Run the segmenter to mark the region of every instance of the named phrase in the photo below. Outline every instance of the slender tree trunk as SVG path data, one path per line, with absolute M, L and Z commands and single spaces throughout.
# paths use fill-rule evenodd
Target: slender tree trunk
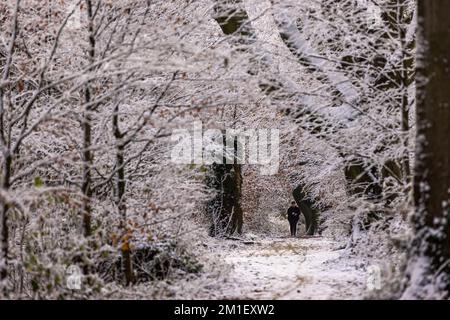
M 130 248 L 127 229 L 127 210 L 125 196 L 126 189 L 125 168 L 125 155 L 124 157 L 125 147 L 123 140 L 122 142 L 123 135 L 120 129 L 119 122 L 119 103 L 117 103 L 114 110 L 113 121 L 113 128 L 116 141 L 116 158 L 117 174 L 116 197 L 116 205 L 121 219 L 120 230 L 124 233 L 123 242 L 121 247 L 122 257 L 122 267 L 125 277 L 126 286 L 134 282 L 132 263 Z
M 243 222 L 243 212 L 241 204 L 242 186 L 242 166 L 239 164 L 234 164 L 234 188 L 233 201 L 234 201 L 232 217 L 232 225 L 229 233 L 237 232 L 238 234 L 242 234 Z
M 88 238 L 91 234 L 91 199 L 92 195 L 91 184 L 92 180 L 91 173 L 92 162 L 93 162 L 91 147 L 91 117 L 89 114 L 89 108 L 86 108 L 83 121 L 83 181 L 82 185 L 83 203 L 82 211 L 83 221 L 83 227 L 84 235 Z M 86 88 L 86 104 L 90 99 L 90 90 Z
M 239 161 L 238 156 L 239 142 L 237 137 L 234 137 L 233 144 L 233 155 L 232 174 L 233 192 L 232 196 L 233 206 L 231 221 L 231 225 L 228 231 L 231 234 L 235 232 L 241 235 L 243 226 L 243 212 L 241 204 L 242 190 L 242 184 L 243 180 L 242 173 L 242 166 Z M 233 113 L 233 123 L 235 124 L 237 121 L 237 108 L 235 105 Z
M 405 149 L 402 162 L 402 175 L 403 181 L 406 187 L 405 191 L 408 195 L 411 188 L 410 184 L 411 182 L 411 168 L 409 150 L 410 140 L 409 142 L 410 123 L 409 119 L 410 115 L 410 105 L 408 88 L 413 84 L 414 79 L 414 75 L 412 74 L 415 62 L 413 54 L 411 53 L 416 44 L 415 43 L 415 38 L 408 42 L 407 35 L 407 28 L 408 24 L 412 23 L 412 16 L 405 19 L 406 11 L 405 5 L 401 0 L 397 0 L 397 4 L 398 8 L 397 13 L 397 19 L 400 23 L 397 27 L 399 30 L 399 41 L 401 45 L 402 64 L 401 79 L 400 84 L 401 82 L 403 93 L 402 92 L 401 111 L 401 131 L 403 135 L 403 144 Z
M 92 147 L 92 116 L 93 106 L 91 105 L 92 97 L 92 88 L 88 82 L 85 89 L 85 106 L 82 125 L 83 131 L 83 175 L 82 184 L 83 204 L 82 210 L 83 230 L 85 236 L 88 237 L 92 234 L 91 225 L 91 220 L 92 210 L 91 205 L 92 191 L 91 187 L 92 181 L 93 154 L 91 149 Z M 96 42 L 94 32 L 94 21 L 93 4 L 91 0 L 86 0 L 88 21 L 89 42 L 88 57 L 89 64 L 93 65 L 95 61 L 95 52 Z
M 407 271 L 408 281 L 404 294 L 404 298 L 448 298 L 450 291 L 450 138 L 450 63 L 449 55 L 450 49 L 450 21 L 447 16 L 450 11 L 450 0 L 419 0 L 419 35 L 423 36 L 420 54 L 424 53 L 423 58 L 423 63 L 419 60 L 419 79 L 426 83 L 419 83 L 417 102 L 417 141 L 414 183 L 415 213 L 413 222 L 415 231 L 415 237 L 410 250 L 410 257 Z
M 5 281 L 8 274 L 7 270 L 8 260 L 8 243 L 9 239 L 8 228 L 8 219 L 9 203 L 2 203 L 0 206 L 0 228 L 1 226 L 0 235 L 0 254 L 1 252 L 0 261 L 0 282 Z M 2 189 L 5 191 L 9 190 L 10 186 L 11 169 L 12 161 L 12 157 L 10 154 L 6 154 L 4 161 L 4 164 L 2 170 L 3 171 L 1 185 Z

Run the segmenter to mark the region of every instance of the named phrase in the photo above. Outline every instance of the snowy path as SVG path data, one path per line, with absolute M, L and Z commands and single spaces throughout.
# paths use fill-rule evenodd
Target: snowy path
M 224 299 L 360 299 L 364 297 L 365 290 L 366 272 L 358 269 L 355 262 L 351 262 L 340 256 L 342 251 L 333 249 L 335 242 L 322 238 L 302 238 L 298 239 L 284 238 L 273 238 L 256 242 L 251 245 L 240 244 L 231 246 L 222 253 L 223 260 L 232 267 L 227 284 L 221 289 Z

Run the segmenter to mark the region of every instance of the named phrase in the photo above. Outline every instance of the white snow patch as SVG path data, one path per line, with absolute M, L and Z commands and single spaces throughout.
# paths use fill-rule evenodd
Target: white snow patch
M 227 250 L 224 254 L 224 261 L 232 266 L 230 278 L 226 283 L 227 287 L 222 289 L 224 299 L 230 299 L 359 299 L 363 298 L 365 293 L 366 273 L 356 267 L 354 263 L 339 258 L 342 251 L 333 249 L 336 243 L 327 239 L 318 238 L 302 238 L 294 239 L 288 238 L 266 239 L 252 246 L 239 247 L 235 249 Z

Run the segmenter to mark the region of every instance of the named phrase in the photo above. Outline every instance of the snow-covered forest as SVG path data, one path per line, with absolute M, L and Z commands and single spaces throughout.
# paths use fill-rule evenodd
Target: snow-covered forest
M 450 41 L 449 0 L 83 0 L 0 0 L 0 299 L 445 299 L 450 297 Z M 287 210 L 299 207 L 298 233 L 290 237 Z

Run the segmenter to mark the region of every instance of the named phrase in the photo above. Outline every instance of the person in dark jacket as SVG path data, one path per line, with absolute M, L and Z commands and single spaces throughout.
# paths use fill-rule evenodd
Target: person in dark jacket
M 290 206 L 287 212 L 288 219 L 290 226 L 290 228 L 291 236 L 294 237 L 296 236 L 297 226 L 300 216 L 300 209 L 297 205 L 295 201 L 292 201 Z

